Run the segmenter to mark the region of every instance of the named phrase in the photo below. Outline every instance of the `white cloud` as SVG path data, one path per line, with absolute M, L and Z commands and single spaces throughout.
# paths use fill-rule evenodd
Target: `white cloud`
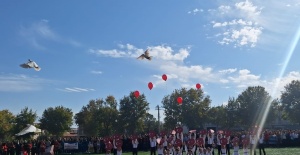
M 261 7 L 259 10 L 257 6 L 253 5 L 254 4 L 250 1 L 246 0 L 245 2 L 240 2 L 235 4 L 235 6 L 236 8 L 241 10 L 245 12 L 249 15 L 251 16 L 254 15 L 259 15 L 261 12 Z
M 246 25 L 250 26 L 253 25 L 252 21 L 246 21 L 242 19 L 238 19 L 237 21 L 237 19 L 233 19 L 233 20 L 227 22 L 223 22 L 223 23 L 213 21 L 212 24 L 213 22 L 213 26 L 214 28 L 219 27 L 223 27 L 235 25 Z
M 223 83 L 229 83 L 229 80 L 225 79 L 220 79 L 220 82 Z
M 167 60 L 171 61 L 176 60 L 182 61 L 188 57 L 189 55 L 189 49 L 185 49 L 181 48 L 176 54 L 171 47 L 167 46 L 153 46 L 148 48 L 150 48 L 151 55 L 156 58 L 163 60 Z
M 279 79 L 280 78 L 276 78 L 271 81 L 271 82 L 264 84 L 264 85 L 268 91 L 270 93 L 274 93 L 273 96 L 279 98 L 281 94 L 281 91 L 284 91 L 285 89 L 284 87 L 292 81 L 295 80 L 300 80 L 300 72 L 294 71 L 289 72 L 286 76 L 285 76 Z M 277 85 L 275 84 L 278 84 L 278 87 L 276 88 L 273 87 Z M 276 92 L 273 92 L 274 91 Z
M 245 69 L 241 70 L 239 70 L 239 72 L 235 76 L 223 77 L 229 80 L 227 82 L 226 84 L 230 84 L 239 90 L 242 91 L 246 88 L 250 86 L 261 86 L 265 88 L 267 92 L 275 98 L 279 98 L 281 94 L 282 91 L 284 91 L 284 87 L 292 81 L 295 80 L 300 80 L 300 72 L 292 71 L 290 72 L 285 76 L 279 79 L 278 77 L 273 78 L 269 79 L 261 79 L 261 76 L 252 74 L 249 70 Z
M 194 10 L 190 11 L 188 11 L 188 14 L 192 14 L 193 12 L 194 15 L 198 13 L 199 12 L 203 12 L 205 10 L 196 8 Z
M 128 54 L 126 52 L 115 50 L 117 49 L 109 50 L 94 50 L 90 49 L 90 52 L 94 54 L 98 55 L 102 56 L 100 55 L 111 57 L 118 58 L 120 57 L 124 57 Z
M 217 42 L 223 45 L 228 45 L 233 43 L 234 47 L 243 46 L 255 47 L 258 41 L 260 36 L 262 33 L 262 27 L 252 23 L 256 23 L 255 19 L 260 13 L 261 9 L 260 9 L 251 2 L 247 1 L 243 2 L 240 2 L 235 4 L 233 7 L 229 6 L 225 6 L 223 5 L 219 6 L 217 14 L 219 14 L 222 18 L 218 19 L 224 21 L 219 22 L 215 20 L 211 22 L 213 28 L 223 28 L 218 30 L 223 31 L 223 33 L 217 33 L 222 35 L 219 35 L 215 36 L 221 39 Z M 240 14 L 246 14 L 247 16 L 248 17 L 242 16 L 240 16 Z
M 222 5 L 218 7 L 218 11 L 222 14 L 224 14 L 228 13 L 231 9 L 231 7 L 230 6 Z
M 65 43 L 69 44 L 73 46 L 81 46 L 81 43 L 78 42 L 72 39 L 69 39 L 61 36 L 52 30 L 50 26 L 49 25 L 49 21 L 45 19 L 42 19 L 41 21 L 35 22 L 28 26 L 25 26 L 21 25 L 20 30 L 20 35 L 26 40 L 34 47 L 41 50 L 47 49 L 46 48 L 43 44 L 44 41 L 52 41 L 56 42 Z
M 274 42 L 287 42 L 290 40 L 282 40 L 282 38 L 293 34 L 299 26 L 297 21 L 300 21 L 300 6 L 298 1 L 292 0 L 288 0 L 284 2 L 280 1 L 274 1 L 244 0 L 239 2 L 231 1 L 233 2 L 226 2 L 226 5 L 220 4 L 217 8 L 213 8 L 209 9 L 211 27 L 215 31 L 212 31 L 213 35 L 216 39 L 219 44 L 224 45 L 230 45 L 234 47 L 255 47 L 259 44 L 260 45 L 266 45 L 274 47 L 275 46 L 279 46 L 279 44 L 274 44 Z M 261 47 L 267 49 L 269 47 Z M 285 12 L 284 14 L 281 12 Z
M 58 89 L 58 90 L 66 92 L 83 92 L 96 91 L 94 89 L 86 88 L 79 88 L 77 87 L 69 88 L 68 87 L 63 89 Z
M 245 45 L 250 44 L 251 47 L 254 47 L 256 44 L 258 40 L 258 38 L 262 32 L 262 28 L 258 28 L 246 26 L 247 27 L 244 27 L 240 30 L 233 30 L 231 36 L 231 40 L 236 42 L 240 45 Z
M 6 74 L 1 74 L 0 77 L 0 91 L 5 92 L 21 92 L 36 91 L 41 90 L 44 83 L 47 83 L 51 81 L 35 77 L 31 77 L 24 75 Z
M 214 23 L 213 27 L 224 27 L 228 25 L 228 23 L 226 22 L 222 22 L 224 23 Z
M 243 83 L 241 82 L 251 83 L 258 80 L 260 77 L 261 76 L 257 76 L 253 74 L 250 74 L 250 71 L 246 69 L 242 69 L 244 70 L 239 70 L 239 73 L 237 77 L 229 77 L 229 79 L 235 83 Z
M 228 74 L 233 73 L 237 71 L 237 68 L 232 69 L 234 68 L 229 68 L 231 69 L 221 70 L 220 69 L 219 73 L 226 74 Z
M 93 74 L 102 74 L 102 71 L 96 71 L 94 70 L 90 72 Z
M 173 61 L 173 60 L 182 61 L 189 56 L 189 48 L 185 49 L 183 48 L 179 49 L 177 53 L 176 54 L 170 46 L 159 45 L 157 46 L 150 46 L 146 49 L 149 49 L 150 56 L 151 56 L 155 59 Z M 137 57 L 142 54 L 146 50 L 144 49 L 140 49 L 130 44 L 122 45 L 124 44 L 120 44 L 118 45 L 120 49 L 104 50 L 100 49 L 96 50 L 94 49 L 90 49 L 89 52 L 100 56 L 104 56 L 116 58 L 127 57 Z

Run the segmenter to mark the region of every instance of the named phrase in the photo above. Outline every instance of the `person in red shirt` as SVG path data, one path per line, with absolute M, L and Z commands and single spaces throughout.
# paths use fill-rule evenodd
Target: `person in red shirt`
M 44 140 L 43 139 L 40 143 L 40 152 L 41 154 L 45 153 L 46 148 L 46 144 Z
M 266 130 L 264 133 L 264 140 L 266 145 L 268 145 L 269 139 L 270 136 L 268 131 Z
M 55 139 L 54 144 L 54 154 L 58 154 L 59 153 L 60 145 L 60 144 L 57 139 L 56 141 Z
M 8 155 L 8 148 L 6 144 L 7 143 L 2 143 L 2 149 L 1 147 L 2 151 L 2 155 Z

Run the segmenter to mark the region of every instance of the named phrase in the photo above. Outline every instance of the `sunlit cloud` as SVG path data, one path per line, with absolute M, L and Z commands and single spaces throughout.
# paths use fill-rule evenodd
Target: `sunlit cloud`
M 290 27 L 293 25 L 298 24 L 294 21 L 300 20 L 300 14 L 299 10 L 300 8 L 294 0 L 288 0 L 284 2 L 278 1 L 270 1 L 248 0 L 237 2 L 232 1 L 227 3 L 227 5 L 221 4 L 216 8 L 212 8 L 207 11 L 210 13 L 211 21 L 211 26 L 214 31 L 212 31 L 219 44 L 224 45 L 231 45 L 234 47 L 256 47 L 258 43 L 264 45 L 268 45 L 273 46 L 274 41 L 280 41 L 283 35 L 293 32 L 297 25 L 294 27 Z M 286 17 L 287 14 L 295 15 L 292 17 Z M 281 12 L 289 12 L 286 14 L 282 14 Z
M 212 15 L 216 18 L 212 22 L 211 20 L 212 28 L 217 29 L 217 35 L 215 35 L 218 39 L 218 43 L 222 45 L 232 45 L 235 47 L 247 46 L 250 47 L 255 47 L 258 41 L 260 36 L 262 33 L 263 27 L 257 23 L 256 18 L 260 15 L 262 8 L 260 8 L 249 1 L 244 1 L 246 2 L 241 2 L 229 5 L 222 5 L 213 11 L 211 11 Z

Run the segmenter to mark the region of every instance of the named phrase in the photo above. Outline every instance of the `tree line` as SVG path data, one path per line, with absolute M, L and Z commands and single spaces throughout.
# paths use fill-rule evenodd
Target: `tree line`
M 86 136 L 105 136 L 115 134 L 122 134 L 145 133 L 152 131 L 158 132 L 158 129 L 169 131 L 179 122 L 187 126 L 191 129 L 202 129 L 206 124 L 210 123 L 216 126 L 224 129 L 243 128 L 248 128 L 255 125 L 259 125 L 262 121 L 266 124 L 271 124 L 276 119 L 284 119 L 296 123 L 300 123 L 300 86 L 300 80 L 294 80 L 285 86 L 279 98 L 272 98 L 263 86 L 251 86 L 247 88 L 236 97 L 229 97 L 227 105 L 211 106 L 210 96 L 204 94 L 202 89 L 188 89 L 186 88 L 176 89 L 170 94 L 165 96 L 161 101 L 162 105 L 161 108 L 165 116 L 163 122 L 159 122 L 153 115 L 149 113 L 149 104 L 144 93 L 137 97 L 132 92 L 117 101 L 114 96 L 110 95 L 105 98 L 93 99 L 86 105 L 81 108 L 80 112 L 73 114 L 72 110 L 63 106 L 51 107 L 45 109 L 40 119 L 33 110 L 26 107 L 18 114 L 14 115 L 8 110 L 0 110 L 0 139 L 9 139 L 24 128 L 28 124 L 32 124 L 38 120 L 38 127 L 46 131 L 50 135 L 61 136 L 65 131 L 69 131 L 74 121 L 84 132 Z M 182 104 L 178 104 L 176 100 L 179 96 L 183 99 Z

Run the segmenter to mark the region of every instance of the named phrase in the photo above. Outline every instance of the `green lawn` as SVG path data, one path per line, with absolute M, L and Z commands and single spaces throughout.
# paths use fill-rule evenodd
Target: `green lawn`
M 296 155 L 300 154 L 300 147 L 296 147 L 298 148 L 266 148 L 265 151 L 266 151 L 266 155 Z M 150 152 L 144 152 L 140 151 L 139 153 L 138 151 L 138 155 L 150 155 Z M 132 155 L 132 153 L 130 152 L 126 152 L 128 153 L 124 153 L 121 155 Z M 219 155 L 217 153 L 217 149 L 215 149 L 215 155 Z M 259 155 L 259 151 L 257 148 L 256 153 L 258 155 Z M 243 155 L 242 150 L 240 150 L 240 155 Z M 231 155 L 233 154 L 233 150 L 231 148 Z M 95 154 L 90 154 L 93 155 L 97 155 Z M 79 155 L 81 154 L 77 154 L 75 155 Z M 88 155 L 86 154 L 85 154 L 83 155 Z

